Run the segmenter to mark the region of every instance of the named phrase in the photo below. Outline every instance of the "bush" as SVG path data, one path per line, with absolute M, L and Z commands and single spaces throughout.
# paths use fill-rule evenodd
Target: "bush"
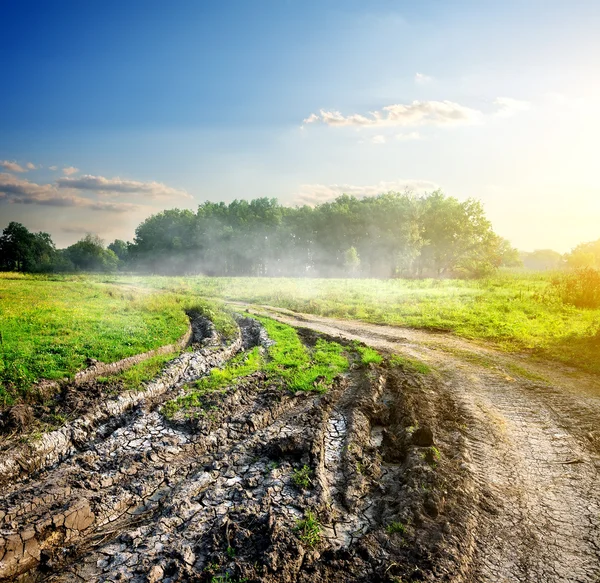
M 580 308 L 600 308 L 600 270 L 587 267 L 562 276 L 552 281 L 552 286 L 562 302 Z

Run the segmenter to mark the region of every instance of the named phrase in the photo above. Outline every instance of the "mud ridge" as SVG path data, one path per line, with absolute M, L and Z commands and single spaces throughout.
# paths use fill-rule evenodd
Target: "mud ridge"
M 291 393 L 272 383 L 261 371 L 248 376 L 224 392 L 217 393 L 210 408 L 170 420 L 161 415 L 160 404 L 180 391 L 177 384 L 130 409 L 108 430 L 100 426 L 84 446 L 67 451 L 58 463 L 7 486 L 0 507 L 0 578 L 34 581 L 315 581 L 393 581 L 400 577 L 431 580 L 460 580 L 452 575 L 460 571 L 459 548 L 464 541 L 466 513 L 459 513 L 457 501 L 468 479 L 467 472 L 455 474 L 465 444 L 455 442 L 456 408 L 436 382 L 374 365 L 357 367 L 338 379 L 326 394 Z M 267 345 L 268 340 L 254 320 L 239 320 L 242 333 L 235 346 Z M 217 351 L 198 350 L 204 364 L 193 374 L 201 374 L 234 351 L 233 346 Z M 310 515 L 319 523 L 315 540 L 306 539 L 299 526 Z M 209 362 L 209 353 L 222 359 Z
M 118 423 L 118 418 L 145 401 L 155 399 L 167 391 L 204 374 L 213 367 L 219 365 L 241 349 L 243 336 L 239 334 L 227 347 L 219 347 L 211 325 L 199 328 L 202 336 L 194 335 L 194 340 L 202 343 L 207 329 L 212 345 L 190 353 L 184 353 L 170 363 L 169 367 L 154 381 L 150 383 L 141 391 L 127 391 L 112 399 L 103 400 L 97 403 L 84 415 L 56 430 L 42 435 L 40 439 L 14 448 L 0 457 L 0 485 L 10 482 L 52 465 L 95 438 L 96 434 Z

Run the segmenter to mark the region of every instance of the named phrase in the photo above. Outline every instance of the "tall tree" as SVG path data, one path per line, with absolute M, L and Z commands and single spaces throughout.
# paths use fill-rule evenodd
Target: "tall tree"
M 43 232 L 33 233 L 21 224 L 16 222 L 11 222 L 4 230 L 0 239 L 0 265 L 2 270 L 29 272 L 52 270 L 56 255 L 56 249 L 49 234 Z
M 88 234 L 82 239 L 65 250 L 65 255 L 72 263 L 76 269 L 84 271 L 94 271 L 109 272 L 117 269 L 119 260 L 113 251 L 105 248 L 102 240 L 97 235 Z

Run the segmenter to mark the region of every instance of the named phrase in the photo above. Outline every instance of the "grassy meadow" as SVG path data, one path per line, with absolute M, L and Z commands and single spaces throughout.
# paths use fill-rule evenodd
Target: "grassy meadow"
M 486 340 L 505 350 L 527 351 L 574 365 L 589 371 L 600 372 L 600 310 L 574 308 L 564 304 L 552 294 L 549 275 L 504 274 L 485 280 L 401 280 L 173 277 L 112 275 L 50 276 L 27 276 L 12 273 L 0 275 L 0 402 L 8 403 L 38 378 L 54 379 L 72 375 L 83 368 L 87 357 L 110 362 L 173 342 L 185 332 L 188 322 L 185 310 L 197 304 L 200 298 L 218 298 L 268 304 L 308 313 L 387 324 L 448 331 L 467 338 Z M 224 317 L 216 309 L 217 320 Z

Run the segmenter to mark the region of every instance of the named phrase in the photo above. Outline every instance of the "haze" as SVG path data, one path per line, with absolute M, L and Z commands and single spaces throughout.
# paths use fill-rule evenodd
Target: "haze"
M 600 205 L 595 141 L 600 133 L 599 102 L 600 4 L 594 1 L 423 2 L 282 1 L 216 3 L 83 1 L 5 3 L 0 51 L 6 81 L 0 96 L 0 230 L 13 220 L 50 233 L 59 247 L 71 244 L 90 231 L 106 239 L 132 239 L 135 227 L 146 217 L 165 208 L 195 208 L 205 200 L 229 202 L 237 198 L 276 197 L 286 205 L 322 203 L 343 193 L 368 196 L 392 190 L 426 192 L 441 188 L 449 197 L 481 199 L 496 232 L 521 249 L 552 248 L 563 253 L 582 241 L 597 240 Z

